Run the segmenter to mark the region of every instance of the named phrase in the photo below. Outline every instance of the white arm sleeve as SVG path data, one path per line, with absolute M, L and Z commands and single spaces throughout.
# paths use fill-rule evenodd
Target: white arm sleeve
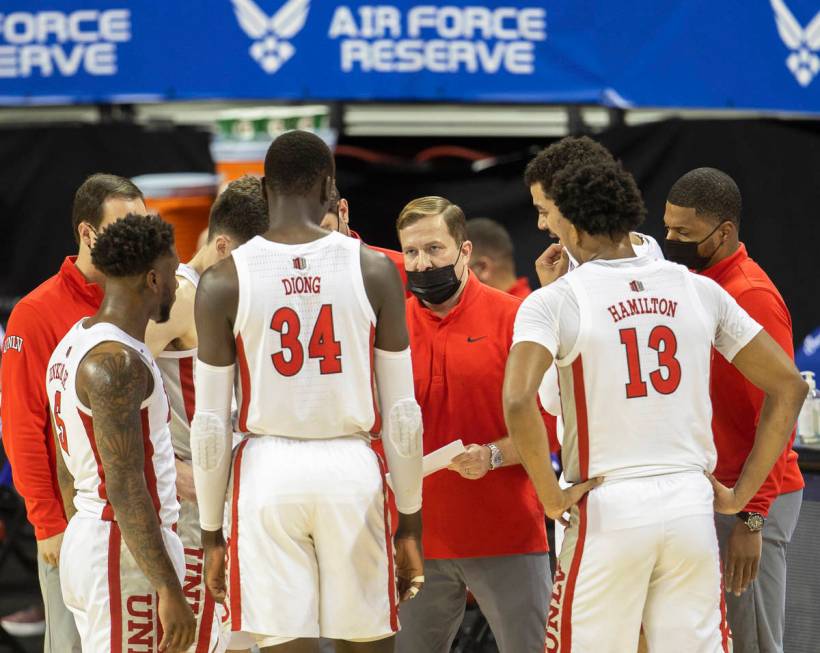
M 382 436 L 387 465 L 390 472 L 398 511 L 405 514 L 411 514 L 420 510 L 422 503 L 422 455 L 423 451 L 421 410 L 415 399 L 410 348 L 400 352 L 392 352 L 375 349 L 374 355 L 376 380 L 383 421 Z
M 222 529 L 226 496 L 230 470 L 232 441 L 231 412 L 235 366 L 215 367 L 198 360 L 195 369 L 196 407 L 190 434 L 194 480 L 200 517 L 200 525 L 203 530 L 213 531 Z

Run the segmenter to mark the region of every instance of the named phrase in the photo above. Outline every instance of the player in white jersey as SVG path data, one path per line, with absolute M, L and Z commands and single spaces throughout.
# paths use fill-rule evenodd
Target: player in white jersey
M 190 443 L 190 424 L 194 414 L 195 402 L 194 376 L 197 341 L 194 319 L 194 299 L 200 275 L 212 265 L 230 255 L 231 251 L 268 227 L 267 210 L 260 179 L 247 175 L 228 184 L 211 208 L 208 241 L 187 264 L 180 264 L 176 273 L 179 285 L 169 320 L 162 323 L 150 322 L 146 334 L 146 343 L 156 356 L 168 396 L 172 415 L 170 430 L 176 458 L 177 490 L 180 500 L 180 514 L 177 532 L 184 546 L 186 574 L 183 588 L 197 620 L 197 635 L 189 653 L 220 653 L 226 646 L 220 625 L 225 615 L 218 609 L 204 582 L 204 554 L 200 539 L 199 516 L 194 488 Z
M 530 188 L 536 208 L 580 264 L 578 268 L 530 296 L 519 309 L 503 394 L 507 425 L 548 516 L 561 521 L 570 510 L 569 527 L 560 553 L 547 625 L 546 651 L 619 653 L 635 651 L 642 622 L 650 651 L 700 653 L 727 651 L 727 634 L 721 607 L 721 583 L 713 511 L 732 514 L 742 509 L 767 475 L 787 441 L 807 387 L 779 346 L 718 285 L 675 264 L 636 257 L 628 234 L 643 219 L 644 209 L 634 180 L 617 163 L 603 162 L 569 167 L 555 176 L 549 196 L 536 180 Z M 715 467 L 708 379 L 713 346 L 768 395 L 754 448 L 735 487 L 730 490 L 706 475 Z M 564 423 L 563 464 L 571 488 L 560 490 L 550 464 L 545 434 L 535 398 L 542 377 L 554 361 L 558 367 Z
M 167 320 L 175 294 L 177 257 L 174 250 L 172 227 L 156 216 L 129 215 L 108 227 L 98 237 L 91 254 L 94 266 L 106 276 L 105 295 L 98 313 L 77 323 L 57 346 L 49 362 L 46 382 L 58 450 L 59 479 L 69 522 L 60 554 L 61 587 L 65 603 L 74 615 L 84 651 L 94 653 L 185 651 L 194 639 L 194 618 L 180 587 L 184 569 L 182 545 L 174 530 L 180 507 L 176 499 L 174 457 L 168 425 L 169 408 L 160 373 L 143 339 L 148 319 Z
M 415 399 L 404 311 L 404 295 L 396 268 L 387 258 L 346 237 L 320 228 L 333 184 L 334 162 L 328 147 L 314 134 L 294 130 L 277 138 L 267 151 L 264 180 L 271 227 L 202 275 L 195 310 L 198 337 L 197 396 L 191 439 L 208 585 L 219 599 L 225 598 L 223 509 L 230 468 L 229 402 L 235 375 L 239 389 L 239 428 L 248 435 L 235 451 L 230 485 L 229 576 L 227 591 L 233 629 L 253 636 L 264 651 L 316 651 L 319 636 L 336 640 L 337 652 L 392 652 L 398 624 L 396 601 L 413 597 L 424 581 L 421 548 L 421 414 Z M 370 445 L 370 437 L 381 432 L 399 513 L 398 532 L 392 538 L 383 467 Z

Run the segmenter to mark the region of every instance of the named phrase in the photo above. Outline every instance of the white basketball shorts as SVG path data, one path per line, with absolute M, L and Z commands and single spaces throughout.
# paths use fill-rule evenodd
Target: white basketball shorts
M 84 653 L 151 653 L 156 652 L 163 637 L 157 611 L 157 596 L 126 546 L 117 523 L 105 521 L 78 513 L 70 520 L 63 540 L 60 557 L 60 574 L 62 594 L 66 605 L 72 612 L 79 632 Z M 169 556 L 181 582 L 184 577 L 184 562 L 183 547 L 178 536 L 171 529 L 163 528 L 162 533 Z
M 642 624 L 649 650 L 655 653 L 728 653 L 728 637 L 722 591 L 719 554 L 714 522 L 712 486 L 702 471 L 606 482 L 593 490 L 572 509 L 560 552 L 547 619 L 546 653 L 619 653 L 636 650 Z
M 197 622 L 196 638 L 187 653 L 221 653 L 227 649 L 227 638 L 223 636 L 222 623 L 224 616 L 223 606 L 216 603 L 205 585 L 204 570 L 204 554 L 201 544 L 201 536 L 198 507 L 195 503 L 180 499 L 180 512 L 176 531 L 184 547 L 185 567 L 185 577 L 183 583 L 183 592 L 191 607 Z
M 354 641 L 373 640 L 391 636 L 398 630 L 397 603 L 393 547 L 384 479 L 384 467 L 368 442 L 358 437 L 342 437 L 320 440 L 301 440 L 270 436 L 248 437 L 235 449 L 231 482 L 229 543 L 228 550 L 228 588 L 231 631 L 251 634 L 257 642 L 268 645 L 296 638 L 327 638 Z

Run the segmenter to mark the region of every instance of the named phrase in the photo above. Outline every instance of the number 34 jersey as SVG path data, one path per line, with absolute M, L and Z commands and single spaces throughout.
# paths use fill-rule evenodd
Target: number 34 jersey
M 292 245 L 273 242 L 257 236 L 232 252 L 240 286 L 234 333 L 236 339 L 239 417 L 239 428 L 244 432 L 299 438 L 328 438 L 355 434 L 378 433 L 380 426 L 375 400 L 372 362 L 376 317 L 366 294 L 361 270 L 359 241 L 334 232 L 313 242 Z
M 623 478 L 657 475 L 690 470 L 714 470 L 716 455 L 711 428 L 710 370 L 713 347 L 730 361 L 762 328 L 717 284 L 674 263 L 640 258 L 587 262 L 552 284 L 533 293 L 524 301 L 516 319 L 513 342 L 535 342 L 550 351 L 557 365 L 564 422 L 563 462 L 566 479 L 575 483 L 592 477 Z

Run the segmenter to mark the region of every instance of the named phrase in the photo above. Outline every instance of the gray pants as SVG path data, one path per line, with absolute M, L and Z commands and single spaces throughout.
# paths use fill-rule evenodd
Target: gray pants
M 425 560 L 425 586 L 415 599 L 401 604 L 399 613 L 401 629 L 397 637 L 396 653 L 448 653 L 463 618 L 465 610 L 466 587 L 473 593 L 494 634 L 501 653 L 541 653 L 544 649 L 546 617 L 552 585 L 547 554 L 524 554 L 509 556 L 438 560 Z
M 44 638 L 44 653 L 81 653 L 81 643 L 73 615 L 64 603 L 61 590 L 59 568 L 45 562 L 38 555 L 38 576 L 45 609 L 46 627 Z
M 763 529 L 762 555 L 760 560 L 758 576 L 740 597 L 726 593 L 727 619 L 732 632 L 734 653 L 783 653 L 783 641 L 785 618 L 786 569 L 786 548 L 796 527 L 802 501 L 802 490 L 779 496 L 773 503 Z M 716 515 L 716 525 L 721 555 L 725 556 L 728 538 L 738 519 L 730 515 Z

